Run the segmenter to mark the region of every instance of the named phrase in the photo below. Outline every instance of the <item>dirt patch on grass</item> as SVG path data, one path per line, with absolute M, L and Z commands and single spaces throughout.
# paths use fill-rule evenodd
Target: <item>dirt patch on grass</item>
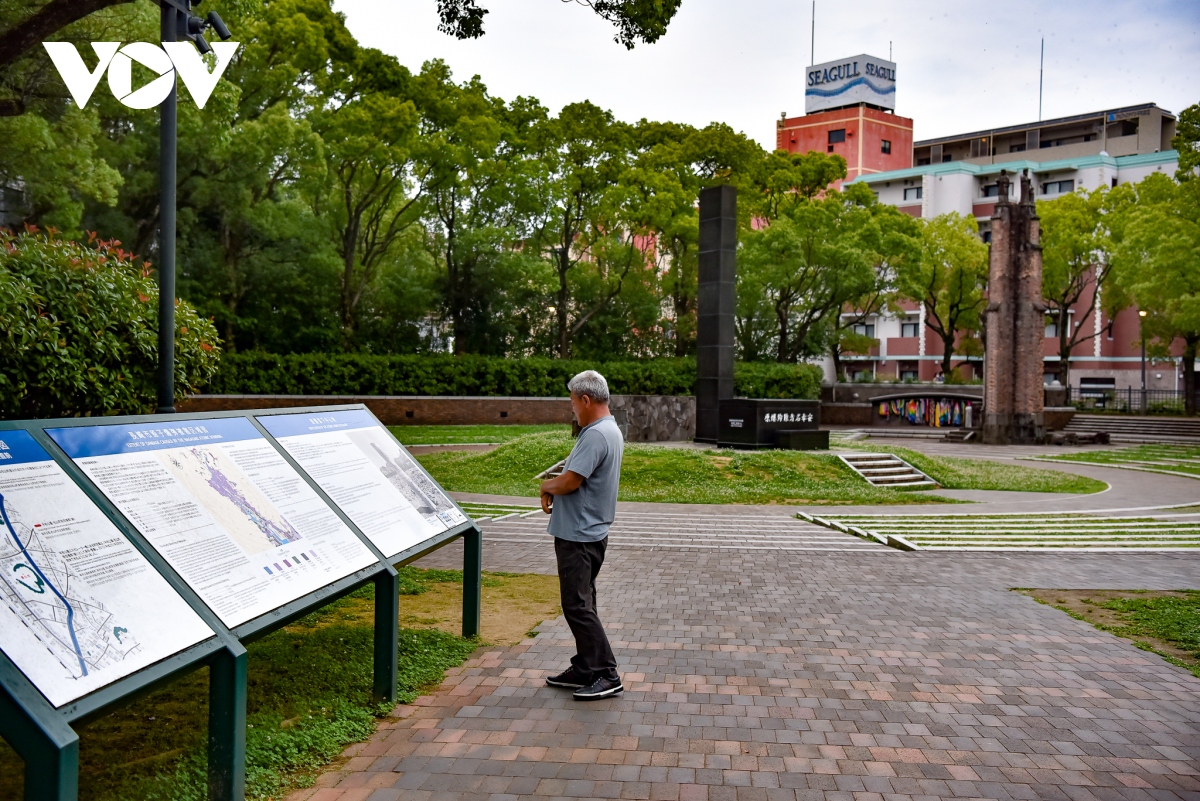
M 513 645 L 526 638 L 538 624 L 561 615 L 558 580 L 556 576 L 532 574 L 504 574 L 486 573 L 484 579 L 481 620 L 481 640 L 498 645 Z M 462 588 L 461 584 L 441 583 L 432 586 L 428 592 L 414 596 L 402 596 L 400 600 L 400 623 L 405 628 L 435 628 L 452 633 L 461 633 L 462 607 Z
M 1200 677 L 1200 654 L 1178 641 L 1155 635 L 1152 627 L 1133 621 L 1130 613 L 1114 606 L 1123 606 L 1122 602 L 1130 602 L 1151 604 L 1157 599 L 1178 599 L 1182 602 L 1194 601 L 1197 593 L 1184 591 L 1021 589 L 1016 590 L 1042 603 L 1052 606 L 1101 629 L 1130 640 L 1140 647 L 1160 654 L 1175 664 L 1186 668 Z
M 558 577 L 536 574 L 489 573 L 484 573 L 481 612 L 481 640 L 492 645 L 514 645 L 525 639 L 538 624 L 561 615 Z M 400 624 L 402 628 L 433 628 L 453 634 L 461 634 L 462 616 L 462 584 L 444 581 L 428 584 L 426 590 L 418 595 L 400 595 Z M 345 622 L 355 625 L 371 626 L 374 613 L 374 601 L 369 599 L 351 598 L 346 605 L 331 612 L 335 617 L 328 622 Z M 307 622 L 325 623 L 325 619 L 305 620 L 292 625 L 300 626 Z

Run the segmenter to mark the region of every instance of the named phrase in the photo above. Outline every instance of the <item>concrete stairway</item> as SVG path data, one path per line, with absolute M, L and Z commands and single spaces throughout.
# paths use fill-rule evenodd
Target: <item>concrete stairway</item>
M 1103 432 L 1110 433 L 1112 442 L 1144 443 L 1200 444 L 1200 418 L 1176 418 L 1130 415 L 1097 415 L 1077 414 L 1066 427 L 1064 431 L 1080 434 Z
M 887 453 L 855 453 L 853 454 L 839 454 L 839 458 L 853 470 L 874 486 L 889 487 L 922 487 L 937 486 L 936 482 L 901 458 Z

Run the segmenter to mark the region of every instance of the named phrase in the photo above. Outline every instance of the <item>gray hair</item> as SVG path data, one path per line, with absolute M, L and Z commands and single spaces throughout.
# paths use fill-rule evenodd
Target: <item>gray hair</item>
M 573 377 L 568 383 L 568 389 L 572 394 L 590 397 L 595 403 L 607 403 L 610 399 L 610 393 L 606 379 L 600 374 L 593 370 L 586 370 Z

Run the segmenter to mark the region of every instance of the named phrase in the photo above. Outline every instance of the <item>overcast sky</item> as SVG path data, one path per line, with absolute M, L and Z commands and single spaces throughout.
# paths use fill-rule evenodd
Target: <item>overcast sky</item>
M 811 0 L 684 0 L 664 38 L 628 51 L 613 41 L 613 28 L 573 0 L 477 0 L 487 9 L 484 38 L 462 42 L 437 32 L 436 0 L 335 0 L 360 43 L 382 49 L 416 72 L 427 59 L 444 58 L 460 81 L 478 73 L 493 94 L 508 100 L 518 95 L 534 96 L 555 112 L 568 103 L 586 99 L 613 111 L 620 120 L 671 120 L 700 126 L 719 120 L 773 148 L 775 121 L 784 110 L 791 116 L 804 112 L 804 68 L 810 64 Z M 1043 119 L 1151 101 L 1174 113 L 1200 100 L 1200 1 L 1094 0 L 1010 0 L 1004 3 L 894 2 L 817 0 L 815 63 L 863 53 L 887 59 L 890 42 L 897 67 L 896 113 L 913 119 L 918 140 L 1037 120 L 1040 38 L 1046 37 Z

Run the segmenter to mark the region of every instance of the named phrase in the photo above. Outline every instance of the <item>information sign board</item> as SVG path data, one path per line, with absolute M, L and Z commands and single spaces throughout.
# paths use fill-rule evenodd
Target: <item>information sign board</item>
M 56 709 L 57 708 L 216 635 L 28 432 L 20 430 L 0 431 L 0 648 Z
M 372 552 L 246 417 L 193 419 L 176 415 L 168 422 L 63 427 L 45 430 L 229 628 L 258 617 L 377 562 Z
M 469 520 L 466 516 L 377 419 L 365 409 L 338 411 L 321 411 L 257 416 L 258 422 L 266 429 L 381 552 L 390 557 Z

